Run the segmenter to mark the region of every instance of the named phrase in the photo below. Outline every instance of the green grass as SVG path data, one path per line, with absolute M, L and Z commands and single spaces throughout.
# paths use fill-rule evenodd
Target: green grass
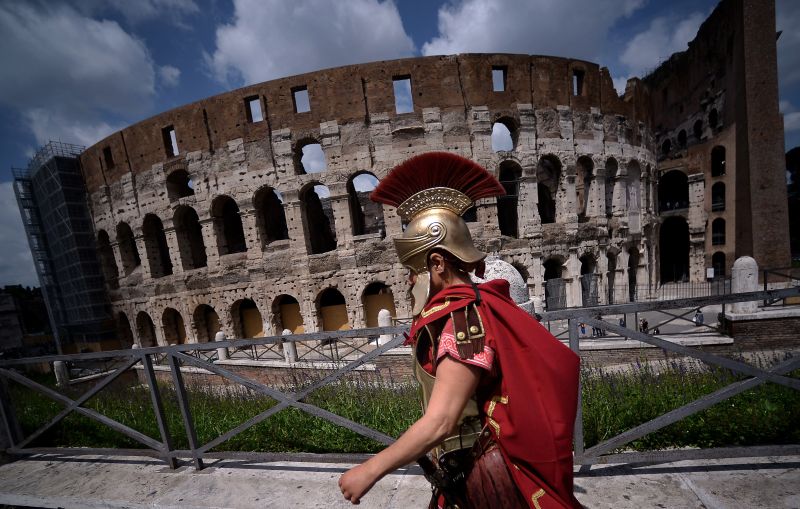
M 596 368 L 583 368 L 582 373 L 585 446 L 588 447 L 740 379 L 737 375 L 723 369 L 687 368 L 687 364 L 673 363 L 635 365 L 623 372 L 608 373 Z M 627 445 L 637 451 L 691 446 L 704 447 L 768 444 L 800 443 L 800 392 L 768 382 Z M 356 377 L 352 380 L 324 387 L 311 394 L 305 401 L 396 438 L 421 415 L 416 386 L 377 379 Z M 237 451 L 370 453 L 382 449 L 382 445 L 329 422 L 289 407 L 217 447 L 217 450 Z M 247 390 L 227 390 L 205 386 L 188 387 L 190 405 L 200 443 L 205 443 L 274 405 L 275 401 Z M 148 388 L 119 381 L 108 387 L 85 405 L 160 441 Z M 37 440 L 34 446 L 139 448 L 143 445 L 84 416 L 73 413 Z M 62 409 L 61 405 L 13 383 L 10 389 L 20 424 L 27 436 Z M 169 384 L 159 386 L 174 447 L 189 448 L 175 393 Z M 296 390 L 314 380 L 296 380 Z M 775 359 L 759 362 L 764 366 L 774 363 Z

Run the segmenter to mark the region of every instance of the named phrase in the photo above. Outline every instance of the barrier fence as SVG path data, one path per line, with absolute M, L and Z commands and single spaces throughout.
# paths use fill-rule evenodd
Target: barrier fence
M 275 459 L 275 454 L 249 452 L 211 451 L 231 438 L 286 408 L 293 408 L 335 424 L 383 444 L 391 444 L 395 438 L 304 401 L 315 391 L 341 378 L 401 344 L 409 327 L 398 326 L 283 336 L 69 355 L 55 355 L 0 361 L 0 424 L 7 443 L 6 452 L 13 455 L 48 454 L 147 456 L 161 458 L 174 469 L 179 459 L 189 459 L 198 470 L 204 468 L 204 458 L 222 458 Z M 570 348 L 579 353 L 578 323 L 603 329 L 622 337 L 728 369 L 747 377 L 588 448 L 584 447 L 582 408 L 579 401 L 575 432 L 575 463 L 583 465 L 606 463 L 628 463 L 690 459 L 800 454 L 800 444 L 786 445 L 641 452 L 615 452 L 630 442 L 754 387 L 769 382 L 800 391 L 800 379 L 785 376 L 800 367 L 800 356 L 789 359 L 766 370 L 749 364 L 631 329 L 602 319 L 602 316 L 659 311 L 669 316 L 668 321 L 684 320 L 701 306 L 800 297 L 800 287 L 784 289 L 673 300 L 567 309 L 542 314 L 542 321 L 566 321 Z M 189 406 L 183 367 L 200 368 L 277 401 L 275 405 L 206 443 L 199 443 L 195 429 L 195 418 Z M 298 349 L 298 359 L 315 357 L 335 363 L 329 374 L 297 390 L 279 389 L 242 375 L 215 363 L 214 351 L 246 352 L 258 359 L 257 351 L 269 356 L 292 345 Z M 140 369 L 147 386 L 160 437 L 150 437 L 89 407 L 84 404 L 133 368 Z M 37 439 L 73 412 L 98 422 L 143 445 L 146 449 L 31 447 Z M 22 374 L 20 367 L 57 362 L 114 362 L 114 368 L 83 394 L 73 399 Z M 64 409 L 28 436 L 23 435 L 8 388 L 10 380 L 62 404 Z M 189 445 L 188 449 L 176 449 L 166 420 L 162 392 L 157 383 L 154 365 L 160 363 L 168 367 Z M 326 457 L 313 456 L 316 461 L 353 461 L 351 455 L 330 455 Z M 376 340 L 382 336 L 387 341 L 380 346 Z M 289 455 L 297 460 L 303 456 Z

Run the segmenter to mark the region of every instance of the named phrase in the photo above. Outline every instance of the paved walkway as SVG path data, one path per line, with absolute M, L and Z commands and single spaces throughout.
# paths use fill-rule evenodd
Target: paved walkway
M 351 506 L 341 498 L 337 484 L 338 477 L 349 465 L 329 463 L 259 462 L 218 460 L 199 473 L 186 466 L 172 472 L 160 461 L 133 457 L 78 456 L 74 457 L 38 456 L 0 466 L 0 505 L 76 508 L 341 508 Z M 598 466 L 576 476 L 576 494 L 581 503 L 590 508 L 800 508 L 800 456 L 779 458 L 759 458 L 676 462 L 636 467 L 622 466 Z M 427 483 L 416 467 L 397 471 L 378 483 L 362 501 L 361 508 L 425 508 L 430 492 Z

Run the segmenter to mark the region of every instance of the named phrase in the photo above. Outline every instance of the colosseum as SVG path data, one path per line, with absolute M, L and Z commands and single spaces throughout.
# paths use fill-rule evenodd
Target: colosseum
M 750 148 L 712 178 L 748 183 L 754 157 L 782 157 L 772 145 L 749 134 L 766 124 L 743 117 L 748 101 L 764 106 L 764 122 L 778 122 L 773 12 L 751 17 L 746 2 L 726 1 L 708 19 L 687 52 L 677 54 L 644 80 L 630 79 L 623 97 L 617 94 L 608 70 L 586 60 L 509 54 L 468 54 L 385 61 L 325 70 L 252 85 L 180 107 L 123 129 L 87 149 L 80 158 L 89 194 L 101 261 L 116 318 L 131 341 L 144 345 L 212 341 L 217 330 L 238 338 L 294 332 L 375 326 L 381 308 L 400 318 L 409 317 L 404 271 L 396 260 L 391 240 L 403 227 L 394 209 L 371 204 L 367 194 L 393 166 L 423 151 L 450 151 L 472 159 L 496 174 L 508 195 L 483 201 L 465 215 L 478 246 L 510 263 L 525 277 L 530 294 L 550 307 L 615 302 L 631 299 L 637 288 L 652 287 L 671 281 L 704 281 L 709 266 L 724 274 L 749 237 L 751 254 L 781 259 L 759 243 L 738 230 L 723 247 L 713 248 L 708 218 L 725 213 L 711 195 L 712 166 L 736 150 L 737 143 Z M 765 54 L 773 59 L 767 92 L 734 98 L 738 85 L 766 76 L 749 63 Z M 723 32 L 747 17 L 734 44 Z M 742 184 L 729 192 L 729 204 L 747 191 Z M 748 207 L 771 200 L 754 195 Z M 772 176 L 779 167 L 758 170 Z

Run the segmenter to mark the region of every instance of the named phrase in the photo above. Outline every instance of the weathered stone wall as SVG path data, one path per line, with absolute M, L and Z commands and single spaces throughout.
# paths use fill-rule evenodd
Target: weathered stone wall
M 409 316 L 404 271 L 397 261 L 390 238 L 401 233 L 401 223 L 393 208 L 383 208 L 384 233 L 358 234 L 352 218 L 359 199 L 348 184 L 357 174 L 369 173 L 379 179 L 398 163 L 423 151 L 446 150 L 469 157 L 498 175 L 502 164 L 517 175 L 511 186 L 516 189 L 516 230 L 501 236 L 497 200 L 483 200 L 470 227 L 478 246 L 512 263 L 525 275 L 532 296 L 544 297 L 544 263 L 556 259 L 567 288 L 566 305 L 581 304 L 581 274 L 593 273 L 601 284 L 609 278 L 607 254 L 616 256 L 615 283 L 652 284 L 655 166 L 647 93 L 638 80 L 631 80 L 624 98 L 618 98 L 607 70 L 588 62 L 548 57 L 497 54 L 417 58 L 337 68 L 254 85 L 172 110 L 117 132 L 85 151 L 81 158 L 89 190 L 96 230 L 111 240 L 105 263 L 117 271 L 116 281 L 109 285 L 115 310 L 126 315 L 137 342 L 165 343 L 175 336 L 176 319 L 163 320 L 169 307 L 180 313 L 189 343 L 210 337 L 197 313 L 203 303 L 215 310 L 222 330 L 230 337 L 241 336 L 240 306 L 245 298 L 253 301 L 261 314 L 267 335 L 282 332 L 280 305 L 288 296 L 298 300 L 306 332 L 323 329 L 320 307 L 330 301 L 320 296 L 331 287 L 343 296 L 351 327 L 364 327 L 363 294 L 369 283 L 382 282 L 392 292 L 398 317 Z M 336 249 L 315 254 L 313 238 L 320 227 L 308 198 L 313 185 L 325 185 L 328 195 L 319 197 L 330 205 Z M 263 225 L 281 220 L 274 211 L 265 214 L 259 189 L 280 193 L 288 239 L 272 239 Z M 410 77 L 414 111 L 396 114 L 392 78 Z M 309 174 L 301 161 L 304 146 L 320 143 L 327 168 Z M 498 121 L 510 129 L 514 149 L 498 152 L 492 149 L 492 128 Z M 555 222 L 542 225 L 539 185 L 546 185 L 555 200 Z M 292 94 L 299 86 L 307 91 L 311 111 L 296 113 Z M 492 68 L 505 68 L 505 91 L 493 91 Z M 247 105 L 255 98 L 265 120 L 254 122 Z M 167 183 L 180 181 L 181 171 L 192 181 L 177 192 Z M 239 211 L 226 215 L 222 196 L 231 198 Z M 171 157 L 168 128 L 174 129 L 178 153 Z M 233 233 L 238 215 L 244 242 Z M 125 241 L 126 226 L 133 231 L 134 242 Z

